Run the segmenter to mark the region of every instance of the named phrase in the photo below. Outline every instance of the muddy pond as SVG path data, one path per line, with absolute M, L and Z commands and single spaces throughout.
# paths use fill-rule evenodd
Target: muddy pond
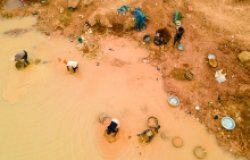
M 8 20 L 0 19 L 0 57 L 1 61 L 0 68 L 0 155 L 0 160 L 77 160 L 82 159 L 101 160 L 105 159 L 132 160 L 144 159 L 149 160 L 157 159 L 192 160 L 198 159 L 193 155 L 193 147 L 202 146 L 206 151 L 206 160 L 244 160 L 240 158 L 236 158 L 229 153 L 222 150 L 217 144 L 215 137 L 207 132 L 206 128 L 193 118 L 185 114 L 177 108 L 170 107 L 167 102 L 168 94 L 164 93 L 161 75 L 156 68 L 149 64 L 141 62 L 143 58 L 147 56 L 147 51 L 139 46 L 138 43 L 127 37 L 104 37 L 100 40 L 98 57 L 94 59 L 83 57 L 81 52 L 76 49 L 76 44 L 63 37 L 48 37 L 38 32 L 33 25 L 36 23 L 36 19 L 31 17 L 17 18 Z M 105 125 L 98 123 L 98 117 L 102 112 L 120 120 L 120 134 L 116 142 L 110 143 L 104 137 Z M 144 145 L 139 143 L 137 134 L 146 129 L 146 121 L 149 116 L 157 117 L 161 126 L 159 133 L 150 144 Z M 21 70 L 16 70 L 13 55 L 23 49 L 27 50 L 31 64 L 26 68 Z M 75 60 L 79 62 L 79 70 L 74 74 L 68 72 L 64 63 L 63 59 L 70 60 Z M 183 138 L 183 146 L 179 148 L 173 147 L 172 140 L 175 136 Z M 40 62 L 35 63 L 38 58 Z

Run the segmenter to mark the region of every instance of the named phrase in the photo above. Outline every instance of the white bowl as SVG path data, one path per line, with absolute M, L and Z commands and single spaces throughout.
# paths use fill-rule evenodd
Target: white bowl
M 208 59 L 216 59 L 216 55 L 211 53 L 209 54 L 208 55 Z
M 180 104 L 180 101 L 178 97 L 176 96 L 171 96 L 168 98 L 168 102 L 171 106 L 176 107 Z
M 221 125 L 226 129 L 229 130 L 233 130 L 236 126 L 235 121 L 230 117 L 223 117 L 221 121 Z

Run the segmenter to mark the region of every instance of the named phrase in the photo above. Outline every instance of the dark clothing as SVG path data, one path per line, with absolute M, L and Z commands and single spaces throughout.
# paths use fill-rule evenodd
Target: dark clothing
M 29 64 L 28 57 L 28 55 L 26 51 L 24 49 L 24 53 L 25 53 L 23 58 L 25 62 L 25 64 Z
M 175 45 L 177 41 L 179 44 L 184 33 L 184 28 L 183 27 L 179 27 L 175 35 L 174 40 L 174 45 Z
M 118 127 L 117 129 L 118 125 L 118 124 L 112 121 L 111 122 L 110 124 L 107 128 L 107 134 L 111 134 L 112 133 L 116 134 L 118 131 Z
M 155 36 L 154 41 L 155 44 L 159 46 L 160 45 L 164 44 L 163 39 L 163 38 L 159 36 Z
M 159 46 L 162 45 L 166 45 L 169 41 L 171 38 L 171 36 L 169 32 L 166 28 L 161 29 L 157 30 L 156 34 L 154 38 L 154 44 Z

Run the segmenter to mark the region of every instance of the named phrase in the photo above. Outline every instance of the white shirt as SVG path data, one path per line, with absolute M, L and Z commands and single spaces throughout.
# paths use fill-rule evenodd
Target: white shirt
M 114 117 L 111 121 L 117 124 L 117 128 L 119 128 L 119 120 L 115 118 Z
M 78 62 L 77 61 L 73 61 L 69 60 L 67 63 L 68 68 L 69 67 L 73 67 L 74 68 L 78 67 Z

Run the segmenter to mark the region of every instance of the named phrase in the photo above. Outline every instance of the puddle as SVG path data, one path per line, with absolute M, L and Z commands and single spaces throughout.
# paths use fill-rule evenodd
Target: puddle
M 49 39 L 34 30 L 30 30 L 16 37 L 6 36 L 2 33 L 20 26 L 24 29 L 30 29 L 35 22 L 34 18 L 26 18 L 0 21 L 0 49 L 1 69 L 0 76 L 1 80 L 0 87 L 0 124 L 1 128 L 0 137 L 0 160 L 25 160 L 29 159 L 44 160 L 66 160 L 89 159 L 99 160 L 108 159 L 119 159 L 123 160 L 140 159 L 150 160 L 155 159 L 166 159 L 189 160 L 194 159 L 193 148 L 200 145 L 207 150 L 206 160 L 237 160 L 231 154 L 224 151 L 218 146 L 213 135 L 209 134 L 202 125 L 176 108 L 169 107 L 167 103 L 167 96 L 164 92 L 159 72 L 149 65 L 140 61 L 147 56 L 147 51 L 138 47 L 137 43 L 129 39 L 110 37 L 101 40 L 100 49 L 102 54 L 97 62 L 101 64 L 96 67 L 96 61 L 84 59 L 76 49 L 74 44 L 62 38 Z M 119 118 L 121 125 L 119 139 L 113 143 L 108 143 L 103 137 L 105 126 L 99 123 L 98 118 L 101 112 Z M 159 133 L 149 145 L 140 145 L 136 135 L 145 129 L 147 118 L 152 115 L 157 117 L 161 126 Z M 10 60 L 19 49 L 26 49 L 31 59 L 51 62 L 44 64 L 32 64 L 22 71 L 16 70 L 14 62 Z M 80 63 L 79 70 L 74 74 L 68 73 L 63 62 L 59 62 L 57 58 L 76 60 Z M 171 139 L 177 136 L 183 138 L 183 146 L 179 148 L 172 147 Z M 113 48 L 115 50 L 110 53 L 109 48 Z M 114 59 L 119 62 L 114 65 Z M 124 66 L 120 62 L 127 62 Z

